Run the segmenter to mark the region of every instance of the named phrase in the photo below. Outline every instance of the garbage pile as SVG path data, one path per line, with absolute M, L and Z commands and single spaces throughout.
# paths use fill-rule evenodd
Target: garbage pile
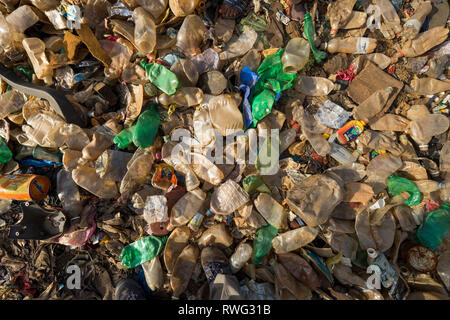
M 448 2 L 439 0 L 339 0 L 335 1 L 269 0 L 147 0 L 31 0 L 25 3 L 14 0 L 0 0 L 1 87 L 0 104 L 0 299 L 151 299 L 364 300 L 447 299 L 450 287 L 450 191 L 449 82 Z

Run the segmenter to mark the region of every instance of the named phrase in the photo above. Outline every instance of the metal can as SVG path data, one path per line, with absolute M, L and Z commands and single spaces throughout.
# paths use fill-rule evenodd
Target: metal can
M 21 200 L 30 201 L 32 200 L 37 201 L 41 200 L 45 198 L 49 190 L 50 186 L 50 181 L 47 177 L 38 175 L 24 174 L 19 174 L 15 175 L 4 175 L 0 176 L 0 199 Z

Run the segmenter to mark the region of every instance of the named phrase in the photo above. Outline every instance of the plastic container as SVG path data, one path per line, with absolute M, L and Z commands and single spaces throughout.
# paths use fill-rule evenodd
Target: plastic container
M 286 224 L 286 220 L 287 214 L 284 210 L 283 206 L 282 206 L 274 199 L 268 194 L 264 193 L 260 193 L 254 202 L 254 206 L 267 222 L 276 228 L 281 229 Z
M 376 49 L 377 45 L 377 40 L 375 39 L 364 37 L 350 37 L 346 38 L 336 38 L 332 39 L 328 42 L 324 43 L 323 48 L 330 53 L 338 53 L 361 54 L 365 54 L 372 53 Z
M 23 47 L 24 47 L 33 66 L 36 76 L 47 84 L 52 84 L 53 69 L 50 64 L 45 53 L 45 43 L 41 39 L 37 38 L 27 38 L 22 41 Z
M 282 57 L 283 68 L 283 72 L 291 74 L 300 71 L 305 65 L 308 62 L 310 49 L 309 43 L 303 38 L 293 38 L 287 44 Z
M 132 18 L 133 18 L 135 24 L 134 33 L 134 42 L 136 46 L 142 54 L 147 55 L 153 52 L 156 45 L 156 26 L 151 15 L 142 7 L 137 7 L 133 12 Z
M 281 234 L 275 237 L 272 241 L 272 245 L 274 249 L 277 254 L 281 253 L 285 253 L 296 250 L 312 242 L 316 237 L 318 233 L 318 229 L 307 226 L 304 226 Z
M 188 15 L 192 13 L 196 9 L 200 2 L 200 0 L 169 0 L 169 4 L 170 8 L 176 17 L 183 17 Z
M 342 144 L 345 144 L 357 138 L 364 130 L 365 122 L 363 121 L 353 120 L 351 121 L 350 121 L 342 127 L 336 132 L 338 142 Z
M 203 22 L 199 16 L 195 15 L 188 15 L 184 20 L 178 32 L 176 45 L 184 54 L 188 59 L 200 53 L 200 45 L 203 40 L 204 36 L 206 32 L 206 28 Z
M 159 97 L 155 98 L 155 102 L 156 102 L 164 106 L 168 106 L 170 104 L 175 104 L 181 107 L 189 107 L 196 106 L 202 103 L 204 97 L 203 92 L 200 88 L 194 87 L 182 87 L 173 95 L 170 96 L 164 93 L 162 93 Z
M 440 114 L 430 114 L 422 117 L 410 123 L 410 133 L 411 137 L 418 145 L 421 150 L 426 151 L 428 150 L 428 144 L 434 135 L 438 135 L 447 131 L 449 127 L 450 122 L 447 116 Z
M 253 249 L 251 245 L 247 243 L 240 243 L 242 244 L 238 245 L 235 251 L 231 256 L 230 259 L 230 263 L 233 274 L 234 273 L 238 272 L 252 256 L 253 254 Z
M 203 204 L 206 197 L 206 195 L 201 189 L 197 188 L 198 189 L 188 192 L 180 199 L 176 203 L 173 207 L 171 213 L 170 220 L 170 224 L 175 227 L 185 225 L 190 221 L 199 210 Z
M 423 1 L 410 18 L 404 23 L 403 27 L 403 31 L 402 35 L 407 39 L 414 39 L 420 31 L 421 28 L 426 18 L 430 13 L 432 9 L 431 1 Z
M 298 81 L 296 84 L 296 88 L 302 93 L 309 96 L 325 96 L 329 94 L 333 90 L 336 88 L 336 85 L 331 81 L 325 78 L 319 77 L 300 76 Z
M 50 181 L 47 177 L 43 176 L 26 174 L 17 174 L 15 175 L 4 175 L 0 176 L 0 199 L 20 200 L 29 201 L 39 201 L 45 198 L 50 188 Z

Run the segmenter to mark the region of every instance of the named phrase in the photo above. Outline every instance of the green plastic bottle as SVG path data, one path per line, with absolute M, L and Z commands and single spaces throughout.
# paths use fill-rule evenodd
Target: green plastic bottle
M 150 236 L 138 240 L 124 247 L 121 253 L 120 257 L 122 265 L 129 268 L 134 268 L 140 265 L 145 262 L 150 260 L 157 256 L 163 249 L 168 238 L 168 234 L 162 237 Z
M 121 131 L 114 139 L 114 143 L 121 149 L 127 148 L 132 142 L 137 146 L 143 148 L 143 149 L 153 145 L 155 137 L 156 137 L 160 122 L 160 117 L 153 103 L 153 107 L 149 110 L 144 111 L 139 117 L 135 125 L 132 126 Z
M 257 192 L 271 193 L 270 189 L 267 186 L 259 176 L 247 176 L 243 181 L 243 187 L 245 191 L 251 195 Z
M 403 202 L 405 205 L 412 206 L 418 205 L 421 201 L 421 194 L 417 186 L 411 181 L 405 178 L 399 177 L 395 175 L 391 175 L 388 179 L 388 191 L 394 196 L 399 195 L 404 192 L 408 192 L 411 196 Z
M 168 95 L 172 95 L 175 94 L 180 85 L 179 81 L 175 73 L 171 72 L 168 68 L 158 63 L 148 63 L 142 60 L 141 65 L 145 70 L 147 77 L 149 81 L 162 91 Z
M 254 252 L 254 263 L 257 264 L 259 263 L 261 259 L 269 253 L 272 247 L 272 241 L 276 236 L 279 230 L 273 226 L 269 224 L 268 225 L 260 228 L 256 232 L 256 236 L 253 242 L 254 246 L 253 250 Z
M 315 33 L 313 23 L 311 17 L 309 13 L 304 14 L 304 32 L 308 40 L 315 59 L 317 63 L 321 63 L 327 56 L 326 52 L 321 51 L 316 48 L 314 43 L 315 37 Z
M 423 224 L 417 229 L 416 235 L 419 243 L 431 250 L 435 250 L 440 244 L 443 240 L 448 232 L 450 228 L 450 203 L 443 203 L 440 208 L 435 210 L 428 213 Z
M 8 162 L 12 159 L 13 155 L 11 151 L 5 141 L 1 136 L 0 139 L 0 164 L 2 164 Z

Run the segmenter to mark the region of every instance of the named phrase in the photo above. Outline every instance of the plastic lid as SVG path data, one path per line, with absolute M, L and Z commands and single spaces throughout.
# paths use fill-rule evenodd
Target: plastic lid
M 378 254 L 376 250 L 372 248 L 368 248 L 367 251 L 368 256 L 371 258 L 377 258 L 378 256 Z

